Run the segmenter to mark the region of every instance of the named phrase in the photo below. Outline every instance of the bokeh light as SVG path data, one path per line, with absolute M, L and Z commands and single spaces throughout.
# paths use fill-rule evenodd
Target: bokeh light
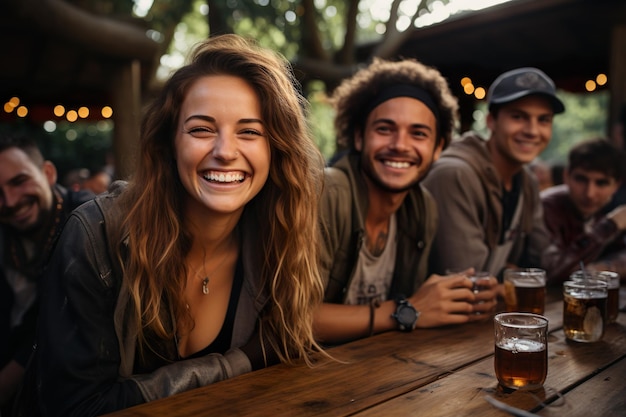
M 60 105 L 56 105 L 53 110 L 54 115 L 58 117 L 62 117 L 65 113 L 65 109 L 64 106 Z
M 28 111 L 27 107 L 23 106 L 19 106 L 16 111 L 17 115 L 20 117 L 26 117 L 27 113 L 28 115 Z
M 53 121 L 49 120 L 45 122 L 44 121 L 43 127 L 46 132 L 51 133 L 55 131 L 57 127 L 56 123 Z
M 481 100 L 485 98 L 486 94 L 486 92 L 484 88 L 482 87 L 477 87 L 474 92 L 474 96 L 478 99 Z
M 70 122 L 74 122 L 78 119 L 78 115 L 76 111 L 74 110 L 69 110 L 66 115 L 66 119 Z
M 109 106 L 104 106 L 101 111 L 101 115 L 105 118 L 109 118 L 112 116 L 113 112 L 112 108 Z
M 596 82 L 592 80 L 588 80 L 585 84 L 585 89 L 589 92 L 595 91 L 596 89 Z
M 78 109 L 78 116 L 83 119 L 88 117 L 89 115 L 89 110 L 87 107 L 83 106 Z

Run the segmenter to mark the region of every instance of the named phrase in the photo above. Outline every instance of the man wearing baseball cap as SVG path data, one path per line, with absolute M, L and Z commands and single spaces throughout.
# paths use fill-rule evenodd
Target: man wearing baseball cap
M 550 142 L 554 115 L 564 111 L 564 105 L 556 94 L 554 82 L 541 70 L 534 68 L 519 68 L 501 74 L 490 86 L 487 97 L 489 110 L 486 120 L 490 135 L 487 141 L 474 132 L 467 132 L 458 140 L 453 142 L 434 165 L 424 183 L 438 203 L 439 227 L 431 253 L 430 268 L 432 273 L 442 273 L 448 270 L 461 270 L 472 267 L 500 277 L 506 267 L 541 267 L 541 253 L 550 241 L 544 225 L 542 209 L 536 181 L 525 166 L 536 158 Z

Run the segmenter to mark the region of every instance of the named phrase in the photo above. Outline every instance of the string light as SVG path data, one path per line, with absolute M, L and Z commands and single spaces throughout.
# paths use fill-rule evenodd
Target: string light
M 28 115 L 28 111 L 27 107 L 23 106 L 19 106 L 16 111 L 16 114 L 20 117 L 26 117 L 27 113 Z
M 10 99 L 4 105 L 4 110 L 6 113 L 10 113 L 19 105 L 20 101 L 18 97 L 13 97 Z
M 75 122 L 78 118 L 78 113 L 74 110 L 69 110 L 66 115 L 66 119 L 70 122 Z
M 112 116 L 113 112 L 112 108 L 109 106 L 104 106 L 101 111 L 101 115 L 105 118 L 109 118 Z
M 88 117 L 89 115 L 89 110 L 87 107 L 83 106 L 78 109 L 78 116 L 83 119 Z
M 52 109 L 52 113 L 58 118 L 64 118 L 71 123 L 75 122 L 79 119 L 88 119 L 92 114 L 92 109 L 87 106 L 81 106 L 76 110 L 69 110 L 62 104 L 56 104 Z M 25 118 L 31 111 L 26 105 L 22 104 L 22 100 L 18 97 L 15 96 L 4 102 L 2 109 L 8 114 L 12 113 L 16 115 L 16 117 Z M 103 106 L 100 111 L 101 117 L 105 119 L 110 119 L 113 115 L 113 109 L 109 106 Z M 56 126 L 52 120 L 43 121 L 45 131 L 54 131 Z M 104 130 L 110 130 L 108 128 Z
M 53 110 L 54 115 L 58 117 L 62 117 L 65 113 L 65 109 L 64 106 L 60 105 L 56 105 Z

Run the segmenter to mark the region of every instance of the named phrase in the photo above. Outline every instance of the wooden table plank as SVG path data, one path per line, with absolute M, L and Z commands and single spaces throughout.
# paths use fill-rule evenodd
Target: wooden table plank
M 482 342 L 494 332 L 490 326 L 474 323 L 464 326 L 469 329 L 465 331 L 460 327 L 448 328 L 445 332 L 420 331 L 409 334 L 386 333 L 374 337 L 377 341 L 362 341 L 332 349 L 331 353 L 344 363 L 324 361 L 312 368 L 301 366 L 291 367 L 279 365 L 174 396 L 170 398 L 135 407 L 113 415 L 152 416 L 157 409 L 171 416 L 226 414 L 252 416 L 283 415 L 293 413 L 304 416 L 324 414 L 338 416 L 350 414 L 435 380 L 440 376 L 454 372 L 457 368 L 491 355 L 494 347 Z M 207 410 L 200 409 L 197 404 L 207 404 Z
M 170 416 L 236 415 L 257 416 L 296 414 L 300 416 L 327 415 L 337 416 L 350 415 L 411 391 L 493 355 L 493 321 L 489 319 L 481 322 L 435 329 L 419 329 L 411 333 L 389 332 L 330 349 L 330 353 L 343 363 L 323 361 L 315 367 L 279 365 L 201 388 L 111 414 L 110 416 L 151 416 L 157 413 Z M 552 329 L 560 327 L 562 320 L 562 302 L 557 301 L 548 304 L 546 311 Z
M 626 373 L 626 357 L 623 357 L 614 364 L 593 377 L 589 380 L 565 394 L 562 400 L 558 400 L 536 414 L 546 417 L 558 417 L 562 416 L 575 417 L 588 417 L 592 416 L 613 417 L 623 417 L 626 413 L 626 384 L 624 380 Z
M 567 392 L 586 380 L 600 370 L 606 368 L 613 373 L 612 364 L 623 361 L 626 356 L 626 314 L 620 313 L 617 323 L 609 326 L 602 341 L 591 344 L 571 342 L 567 341 L 561 329 L 553 330 L 549 337 L 549 348 L 548 375 L 543 389 L 532 393 L 520 391 L 506 392 L 498 386 L 493 366 L 493 357 L 487 358 L 444 378 L 359 413 L 359 417 L 376 416 L 404 416 L 425 413 L 430 417 L 445 416 L 503 416 L 508 414 L 494 408 L 484 400 L 484 395 L 490 395 L 507 404 L 526 410 L 541 409 L 541 402 L 551 402 L 558 398 L 557 392 Z M 603 397 L 604 407 L 614 409 L 624 401 L 614 402 L 612 397 Z M 587 413 L 585 417 L 601 415 L 595 412 L 595 404 L 588 403 L 585 409 Z M 614 385 L 621 385 L 618 391 L 624 394 L 626 390 L 622 374 L 619 379 L 614 379 Z M 571 415 L 567 413 L 559 413 L 545 415 Z

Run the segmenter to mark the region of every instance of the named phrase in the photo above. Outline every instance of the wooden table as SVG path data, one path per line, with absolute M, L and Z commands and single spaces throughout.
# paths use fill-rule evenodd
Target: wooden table
M 626 416 L 626 312 L 621 311 L 617 322 L 608 326 L 602 341 L 589 344 L 566 341 L 562 329 L 562 301 L 557 294 L 547 303 L 545 315 L 549 318 L 548 375 L 543 389 L 532 393 L 518 391 L 506 392 L 499 387 L 493 369 L 493 320 L 435 329 L 419 329 L 411 333 L 389 332 L 333 348 L 328 351 L 340 362 L 321 360 L 313 367 L 279 365 L 115 413 L 108 416 L 316 416 L 504 416 L 511 415 L 493 407 L 484 397 L 491 396 L 506 404 L 544 416 Z M 626 290 L 622 288 L 622 307 L 626 299 Z

